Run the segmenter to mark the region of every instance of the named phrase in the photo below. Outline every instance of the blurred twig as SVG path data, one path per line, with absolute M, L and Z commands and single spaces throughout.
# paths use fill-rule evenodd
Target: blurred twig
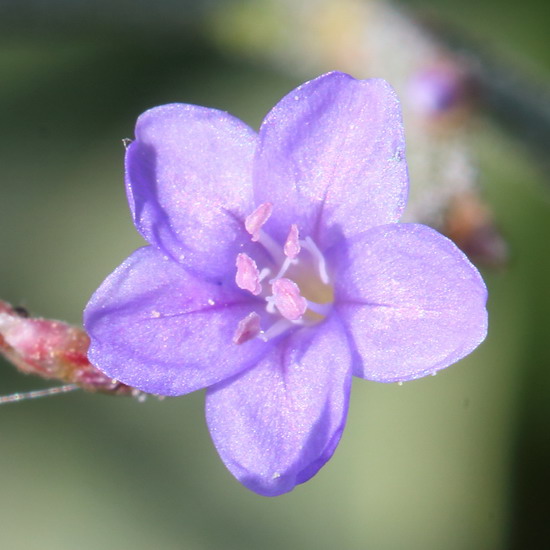
M 538 75 L 526 74 L 533 71 L 518 68 L 513 61 L 504 59 L 464 31 L 431 14 L 421 18 L 421 22 L 427 30 L 452 51 L 460 56 L 469 69 L 472 82 L 481 106 L 492 119 L 530 151 L 538 162 L 545 170 L 550 171 L 550 157 L 548 153 L 550 144 L 550 82 L 546 82 Z

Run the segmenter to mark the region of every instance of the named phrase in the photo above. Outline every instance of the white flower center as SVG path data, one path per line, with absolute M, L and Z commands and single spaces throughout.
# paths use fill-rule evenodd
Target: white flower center
M 245 219 L 245 227 L 254 242 L 261 244 L 268 253 L 271 260 L 268 265 L 259 267 L 251 257 L 244 253 L 237 254 L 236 263 L 236 275 L 235 279 L 237 286 L 264 300 L 266 311 L 274 316 L 274 323 L 266 329 L 261 328 L 259 315 L 253 312 L 239 322 L 232 341 L 238 345 L 258 336 L 266 341 L 297 325 L 311 324 L 321 321 L 329 312 L 332 306 L 333 292 L 324 256 L 311 238 L 300 239 L 298 227 L 295 223 L 291 225 L 288 236 L 283 247 L 262 230 L 262 226 L 266 223 L 272 212 L 272 204 L 264 203 Z

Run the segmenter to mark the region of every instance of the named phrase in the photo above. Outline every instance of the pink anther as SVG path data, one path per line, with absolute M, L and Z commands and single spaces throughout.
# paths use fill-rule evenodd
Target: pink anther
M 260 282 L 260 275 L 256 264 L 246 253 L 239 253 L 237 256 L 236 263 L 237 271 L 235 280 L 238 287 L 242 289 L 250 291 L 252 294 L 257 295 L 261 293 L 262 289 Z
M 296 224 L 292 224 L 290 230 L 290 231 L 284 246 L 284 253 L 288 258 L 292 259 L 296 258 L 299 254 L 301 249 L 299 242 L 299 235 L 298 228 Z
M 254 212 L 245 218 L 245 226 L 246 230 L 252 237 L 252 241 L 257 242 L 260 237 L 260 229 L 267 221 L 271 215 L 274 206 L 270 203 L 262 203 Z
M 298 321 L 307 309 L 307 302 L 305 298 L 301 296 L 299 286 L 291 280 L 286 278 L 280 278 L 272 282 L 273 302 L 283 317 L 291 321 Z
M 258 314 L 252 311 L 250 314 L 239 322 L 232 340 L 234 344 L 242 344 L 256 337 L 260 332 L 260 318 Z

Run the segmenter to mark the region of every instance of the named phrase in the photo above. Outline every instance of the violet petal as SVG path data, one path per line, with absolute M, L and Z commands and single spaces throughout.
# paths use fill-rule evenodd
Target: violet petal
M 149 110 L 139 117 L 136 127 L 136 140 L 128 147 L 126 155 L 126 182 L 128 198 L 135 225 L 146 240 L 161 249 L 194 272 L 212 278 L 233 268 L 236 254 L 241 251 L 239 244 L 250 239 L 244 230 L 244 218 L 253 210 L 251 177 L 253 154 L 257 139 L 255 132 L 239 120 L 224 112 L 187 104 L 170 104 Z
M 483 341 L 487 332 L 486 288 L 479 273 L 462 252 L 449 240 L 430 228 L 414 224 L 393 224 L 374 228 L 350 240 L 339 251 L 339 264 L 335 289 L 335 304 L 355 342 L 356 349 L 360 358 L 355 364 L 354 375 L 381 382 L 405 381 L 431 374 L 454 363 L 469 353 Z
M 312 477 L 332 455 L 339 441 L 345 422 L 348 406 L 351 377 L 349 345 L 339 319 L 335 316 L 312 329 L 301 329 L 279 340 L 278 345 L 253 368 L 231 380 L 208 389 L 206 396 L 206 413 L 209 429 L 220 456 L 228 468 L 239 481 L 252 490 L 262 495 L 273 496 L 287 492 Z
M 109 276 L 91 298 L 84 313 L 85 327 L 92 339 L 88 354 L 90 361 L 109 376 L 146 392 L 165 395 L 180 395 L 217 383 L 255 364 L 272 345 L 256 338 L 236 346 L 232 340 L 240 321 L 253 311 L 256 300 L 235 288 L 234 283 L 224 284 L 207 283 L 192 276 L 179 265 L 153 247 L 145 247 L 136 251 Z M 261 303 L 258 308 L 260 316 L 266 315 Z
M 273 214 L 266 225 L 273 236 L 284 242 L 291 225 L 296 222 L 302 235 L 310 235 L 322 249 L 331 245 L 339 235 L 350 237 L 371 227 L 397 221 L 404 208 L 408 191 L 408 173 L 404 154 L 405 144 L 399 102 L 392 88 L 382 79 L 357 80 L 346 74 L 333 72 L 306 83 L 289 93 L 267 115 L 260 129 L 260 140 L 254 163 L 254 194 L 257 203 L 270 202 L 274 204 Z

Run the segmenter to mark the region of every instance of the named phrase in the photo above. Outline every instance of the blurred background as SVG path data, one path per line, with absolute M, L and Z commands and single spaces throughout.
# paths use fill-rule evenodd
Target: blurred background
M 235 549 L 450 550 L 550 548 L 550 404 L 547 396 L 550 383 L 550 253 L 550 221 L 548 84 L 550 80 L 549 6 L 545 1 L 412 0 L 389 4 L 365 0 L 160 0 L 156 1 L 0 0 L 0 297 L 37 314 L 80 324 L 83 307 L 99 283 L 141 242 L 130 221 L 123 186 L 123 138 L 131 138 L 136 117 L 148 107 L 175 101 L 200 104 L 229 111 L 256 128 L 278 98 L 305 80 L 334 68 L 361 78 L 383 76 L 395 86 L 403 100 L 413 191 L 407 218 L 433 225 L 455 238 L 481 268 L 489 289 L 490 332 L 486 341 L 474 354 L 439 375 L 398 386 L 355 380 L 347 429 L 333 458 L 315 478 L 286 495 L 272 499 L 257 496 L 236 483 L 218 458 L 205 427 L 202 392 L 175 399 L 145 401 L 76 392 L 54 398 L 3 405 L 0 409 L 0 549 Z M 46 382 L 23 375 L 0 359 L 0 394 L 49 386 Z

